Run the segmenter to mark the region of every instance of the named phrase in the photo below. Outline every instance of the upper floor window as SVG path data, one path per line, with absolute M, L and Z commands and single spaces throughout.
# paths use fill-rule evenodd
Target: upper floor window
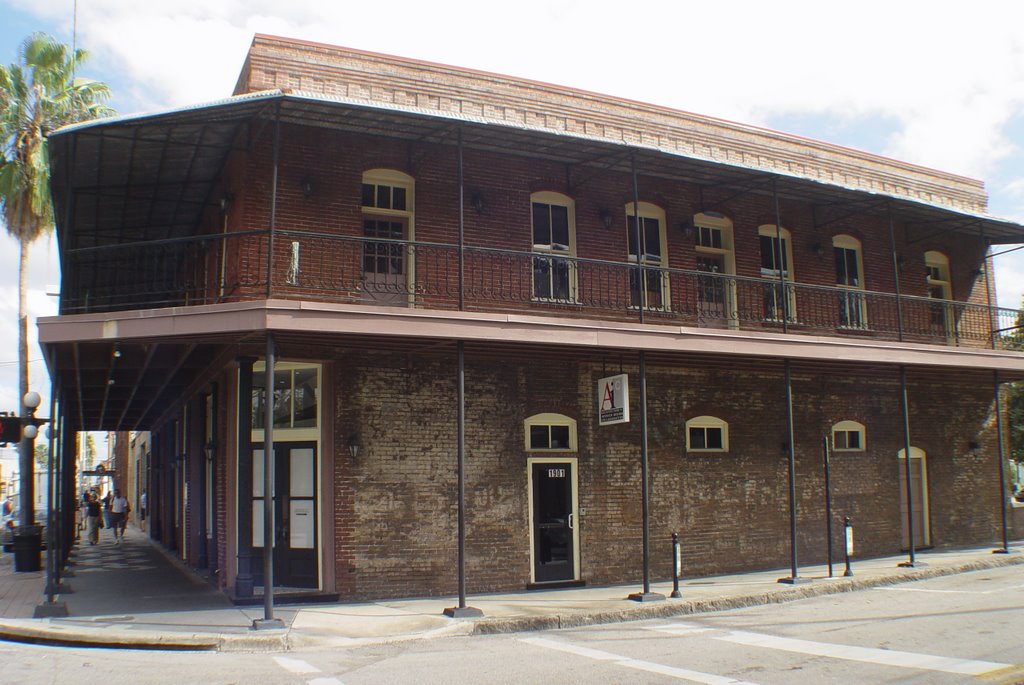
M 949 259 L 945 254 L 935 251 L 929 251 L 925 253 L 926 278 L 929 298 L 952 300 Z
M 727 452 L 729 448 L 728 423 L 718 418 L 711 416 L 698 416 L 686 421 L 686 429 L 687 451 L 694 452 Z
M 866 430 L 864 425 L 858 422 L 848 420 L 839 422 L 832 426 L 833 451 L 864 451 Z
M 363 293 L 368 299 L 394 304 L 403 304 L 407 302 L 410 292 L 411 271 L 407 241 L 412 240 L 414 215 L 414 181 L 412 177 L 399 171 L 387 169 L 375 169 L 364 172 L 362 180 L 362 217 L 364 242 L 362 259 L 363 279 Z
M 667 248 L 665 231 L 666 217 L 664 210 L 650 203 L 639 202 L 639 223 L 633 203 L 626 204 L 628 257 L 630 263 L 640 265 L 640 273 L 630 269 L 631 306 L 663 310 L 669 308 L 669 277 L 663 267 L 667 267 Z
M 571 259 L 575 254 L 575 228 L 574 203 L 571 198 L 559 193 L 544 191 L 531 194 L 532 250 L 541 256 L 533 256 L 533 295 L 534 299 L 575 302 L 576 288 L 576 277 L 575 262 Z
M 863 294 L 850 292 L 849 289 L 863 290 L 863 270 L 861 242 L 852 236 L 841 234 L 832 238 L 836 269 L 836 280 L 837 286 L 847 291 L 839 294 L 839 326 L 850 328 L 867 328 L 866 302 Z
M 540 413 L 527 418 L 524 422 L 524 430 L 525 448 L 529 451 L 540 451 L 573 452 L 577 451 L 577 421 L 567 416 L 554 413 Z
M 770 321 L 782 321 L 785 312 L 790 322 L 796 321 L 796 298 L 792 286 L 787 286 L 785 298 L 783 295 L 783 285 L 775 281 L 793 282 L 794 278 L 792 263 L 791 238 L 789 230 L 773 225 L 763 225 L 758 228 L 760 242 L 761 276 L 769 282 L 764 284 L 764 318 Z
M 319 366 L 288 363 L 280 363 L 275 365 L 273 384 L 273 413 L 275 429 L 318 428 L 319 389 Z M 265 426 L 266 388 L 267 384 L 265 363 L 259 361 L 254 367 L 252 386 L 252 426 L 254 430 L 263 430 Z
M 733 248 L 733 226 L 731 220 L 718 212 L 703 212 L 695 215 L 693 221 L 695 232 L 696 269 L 704 275 L 698 277 L 698 298 L 700 319 L 704 322 L 725 321 L 735 321 L 737 314 L 735 310 L 735 280 L 724 276 L 735 274 L 735 258 Z

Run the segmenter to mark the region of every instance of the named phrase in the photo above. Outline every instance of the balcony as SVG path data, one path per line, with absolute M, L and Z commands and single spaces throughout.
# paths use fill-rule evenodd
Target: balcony
M 279 230 L 272 235 L 265 231 L 236 232 L 202 237 L 69 250 L 61 314 L 119 311 L 278 298 L 443 310 L 514 312 L 615 321 L 640 321 L 684 326 L 864 338 L 980 348 L 1004 348 L 1024 316 L 1020 311 L 947 300 L 726 275 L 632 263 L 578 258 L 552 252 L 539 253 L 467 246 L 460 252 L 458 245 Z

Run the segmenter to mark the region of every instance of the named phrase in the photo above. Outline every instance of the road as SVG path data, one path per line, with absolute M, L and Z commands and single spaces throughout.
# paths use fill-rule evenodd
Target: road
M 315 652 L 279 654 L 234 654 L 92 650 L 0 643 L 0 682 L 26 685 L 73 682 L 81 678 L 113 685 L 216 683 L 220 684 L 359 685 L 406 683 L 706 683 L 710 684 L 743 683 L 794 685 L 829 683 L 1024 683 L 1024 571 L 1019 567 L 1007 567 L 858 592 L 705 615 L 566 630 L 495 636 L 445 638 Z

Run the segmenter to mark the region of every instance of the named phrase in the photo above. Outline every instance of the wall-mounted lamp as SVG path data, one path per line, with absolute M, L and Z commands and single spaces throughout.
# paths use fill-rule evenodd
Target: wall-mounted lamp
M 223 214 L 227 212 L 233 200 L 233 194 L 229 192 L 225 192 L 220 199 L 220 208 Z
M 975 452 L 981 448 L 981 444 L 976 440 L 972 440 L 968 442 L 968 447 L 970 451 Z
M 206 444 L 204 448 L 205 453 L 207 461 L 212 463 L 215 459 L 216 453 L 216 445 L 215 441 L 211 438 Z
M 978 278 L 979 278 L 985 275 L 985 270 L 980 268 L 973 270 L 971 273 L 973 277 Z
M 811 250 L 820 258 L 824 256 L 825 251 L 823 245 L 820 243 L 815 243 L 811 245 Z
M 612 225 L 613 221 L 613 217 L 611 211 L 607 209 L 600 209 L 599 212 L 599 217 L 603 225 L 606 229 L 610 229 Z
M 906 263 L 905 257 L 899 254 L 896 258 L 896 263 L 897 267 L 900 271 L 904 270 Z
M 302 191 L 304 197 L 308 199 L 312 195 L 314 191 L 314 185 L 311 177 L 307 175 L 308 176 L 304 176 L 300 182 L 300 187 Z
M 478 214 L 482 214 L 484 210 L 485 205 L 485 201 L 483 195 L 479 192 L 474 192 L 471 198 L 471 202 L 473 207 Z
M 681 222 L 679 227 L 684 239 L 689 240 L 693 239 L 695 234 L 695 230 L 693 224 L 687 221 L 683 221 L 685 222 Z
M 359 439 L 358 434 L 354 433 L 349 436 L 347 441 L 347 445 L 351 459 L 353 463 L 357 460 L 360 447 L 359 444 Z
M 112 357 L 115 359 L 119 359 L 122 357 L 122 353 L 116 345 L 112 353 Z

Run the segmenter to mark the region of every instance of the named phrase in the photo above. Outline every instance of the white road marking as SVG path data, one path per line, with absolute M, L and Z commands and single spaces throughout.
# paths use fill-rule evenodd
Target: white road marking
M 321 670 L 302 660 L 278 656 L 272 657 L 281 667 L 290 672 L 298 674 L 307 673 L 319 673 Z
M 1011 664 L 963 659 L 908 652 L 819 642 L 737 631 L 727 631 L 722 635 L 713 638 L 734 643 L 826 657 L 874 664 L 975 676 L 1011 666 Z
M 921 588 L 895 587 L 877 587 L 873 590 L 889 591 L 910 592 L 945 594 L 987 595 L 1003 591 L 1001 590 L 977 591 L 961 590 L 948 590 Z
M 753 685 L 755 684 L 727 677 L 663 665 L 652 662 L 635 659 L 596 649 L 574 645 L 570 643 L 535 637 L 521 638 L 520 641 L 536 646 L 581 656 L 601 661 L 611 662 L 615 665 L 658 674 L 708 685 Z
M 308 685 L 345 685 L 339 679 L 332 677 L 325 677 L 321 678 L 315 678 L 309 681 L 308 680 Z

